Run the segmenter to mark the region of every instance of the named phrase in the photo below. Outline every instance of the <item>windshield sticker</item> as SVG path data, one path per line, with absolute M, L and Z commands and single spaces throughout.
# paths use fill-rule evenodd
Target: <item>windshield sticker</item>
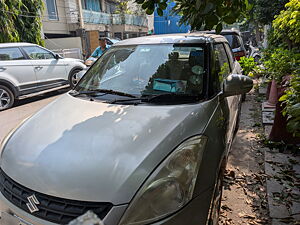
M 181 93 L 185 92 L 187 83 L 187 81 L 181 80 L 177 80 L 159 79 L 154 79 L 153 89 L 155 90 L 168 92 L 175 93 Z
M 204 71 L 203 67 L 202 67 L 198 65 L 192 67 L 192 72 L 195 74 L 200 75 L 204 73 Z

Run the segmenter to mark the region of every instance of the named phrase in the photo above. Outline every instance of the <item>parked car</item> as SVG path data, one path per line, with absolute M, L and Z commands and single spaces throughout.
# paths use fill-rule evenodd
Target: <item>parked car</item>
M 224 36 L 227 40 L 229 43 L 230 47 L 231 47 L 235 57 L 239 61 L 241 57 L 246 56 L 246 51 L 241 34 L 239 31 L 235 30 L 222 30 L 222 31 L 220 34 Z M 204 31 L 205 33 L 209 33 L 213 34 L 216 32 L 214 31 Z
M 7 218 L 25 221 L 34 224 L 44 225 L 67 224 L 90 209 L 107 225 L 151 224 L 156 225 L 180 225 L 217 224 L 222 190 L 222 182 L 228 154 L 238 121 L 240 95 L 249 91 L 253 84 L 251 78 L 241 75 L 239 63 L 234 59 L 227 41 L 223 36 L 191 33 L 183 34 L 150 36 L 124 40 L 114 45 L 101 56 L 86 73 L 73 90 L 57 99 L 26 121 L 5 138 L 1 148 L 0 169 L 0 209 Z
M 63 58 L 47 49 L 37 45 L 28 43 L 1 43 L 0 46 L 0 111 L 12 107 L 15 100 L 35 93 L 48 90 L 53 90 L 53 88 L 64 87 L 69 84 L 73 86 L 74 75 L 86 67 L 79 59 Z

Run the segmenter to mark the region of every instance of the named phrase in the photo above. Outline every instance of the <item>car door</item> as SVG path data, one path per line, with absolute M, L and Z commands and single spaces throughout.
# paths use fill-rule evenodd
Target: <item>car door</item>
M 60 85 L 68 80 L 68 78 L 66 70 L 66 65 L 65 61 L 60 59 L 56 59 L 54 54 L 51 52 L 45 49 L 38 46 L 25 46 L 23 47 L 22 47 L 24 51 L 28 56 L 31 60 L 31 63 L 33 66 L 36 74 L 38 86 L 42 86 L 46 88 L 49 86 L 58 85 Z
M 34 88 L 36 84 L 36 75 L 33 67 L 29 60 L 22 52 L 19 47 L 3 47 L 5 48 L 0 48 L 0 78 L 8 81 L 12 83 L 21 90 Z
M 236 72 L 234 66 L 232 59 L 228 57 L 229 53 L 226 52 L 225 47 L 223 43 L 219 43 L 214 45 L 216 58 L 218 66 L 219 75 L 221 76 L 220 78 L 224 80 L 234 71 Z M 227 140 L 227 144 L 230 145 L 234 135 L 235 126 L 238 113 L 239 102 L 240 96 L 236 95 L 238 96 L 232 96 L 226 97 L 226 99 L 228 106 L 229 114 L 228 121 Z

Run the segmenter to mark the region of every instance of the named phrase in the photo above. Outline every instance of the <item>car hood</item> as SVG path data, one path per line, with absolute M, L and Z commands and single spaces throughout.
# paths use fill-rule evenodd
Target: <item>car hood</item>
M 86 201 L 111 202 L 115 204 L 128 203 L 145 180 L 163 159 L 179 144 L 188 137 L 202 132 L 213 112 L 213 108 L 209 106 L 209 102 L 197 104 L 172 106 L 126 105 L 117 105 L 88 101 L 65 94 L 44 108 L 20 126 L 10 138 L 1 155 L 0 165 L 2 170 L 15 181 L 33 190 L 58 197 Z

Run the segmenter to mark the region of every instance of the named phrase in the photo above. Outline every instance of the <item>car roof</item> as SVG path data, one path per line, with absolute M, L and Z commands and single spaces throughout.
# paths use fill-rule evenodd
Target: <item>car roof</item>
M 5 47 L 13 47 L 28 46 L 36 46 L 36 44 L 29 43 L 23 42 L 14 42 L 10 43 L 0 43 L 0 48 Z
M 207 34 L 198 32 L 192 33 L 184 33 L 174 34 L 154 35 L 141 37 L 128 39 L 119 42 L 113 45 L 117 46 L 128 45 L 150 44 L 183 44 L 204 43 L 226 42 L 228 41 L 223 37 L 224 36 L 213 34 Z
M 224 29 L 226 30 L 222 30 L 220 34 L 223 35 L 231 34 L 240 35 L 240 31 L 236 30 Z M 214 34 L 217 32 L 214 30 L 210 30 L 212 31 L 199 31 L 197 32 L 201 32 L 209 34 Z

